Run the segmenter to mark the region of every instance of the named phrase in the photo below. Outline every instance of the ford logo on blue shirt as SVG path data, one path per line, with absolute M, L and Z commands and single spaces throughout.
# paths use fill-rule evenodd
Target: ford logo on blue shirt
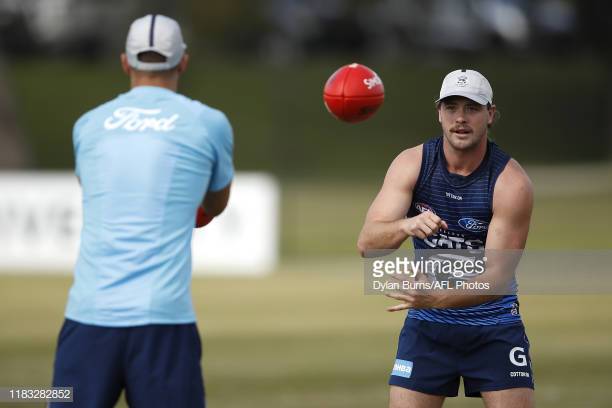
M 488 222 L 481 221 L 473 218 L 462 218 L 458 220 L 458 223 L 463 229 L 474 232 L 482 232 L 488 230 Z

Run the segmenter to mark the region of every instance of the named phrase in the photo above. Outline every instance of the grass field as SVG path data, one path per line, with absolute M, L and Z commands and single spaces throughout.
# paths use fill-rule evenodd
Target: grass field
M 387 313 L 384 309 L 390 302 L 381 296 L 363 296 L 362 263 L 354 254 L 354 243 L 365 211 L 378 186 L 374 182 L 364 186 L 295 182 L 283 185 L 283 259 L 277 271 L 261 279 L 198 278 L 194 280 L 193 295 L 204 345 L 204 369 L 210 407 L 356 408 L 385 406 L 387 399 L 387 380 L 394 358 L 397 337 L 405 315 Z M 531 342 L 539 407 L 612 407 L 612 312 L 612 295 L 566 296 L 522 296 L 521 309 Z M 55 338 L 60 327 L 67 291 L 71 282 L 69 277 L 0 275 L 0 308 L 2 312 L 0 338 L 0 385 L 41 386 L 50 382 Z M 612 248 L 612 243 L 604 227 L 612 226 L 612 195 L 610 166 L 533 171 L 538 193 L 529 244 L 533 248 Z M 461 397 L 447 401 L 449 407 L 482 406 L 479 400 Z

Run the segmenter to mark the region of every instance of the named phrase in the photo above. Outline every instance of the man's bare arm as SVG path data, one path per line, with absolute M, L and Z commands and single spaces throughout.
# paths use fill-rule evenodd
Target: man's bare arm
M 410 236 L 416 236 L 423 239 L 437 232 L 440 227 L 447 228 L 446 224 L 437 216 L 430 211 L 411 218 L 405 218 L 411 204 L 413 191 L 416 184 L 421 166 L 422 154 L 422 145 L 413 148 L 405 150 L 397 156 L 388 169 L 382 188 L 373 202 L 368 211 L 365 222 L 360 234 L 357 245 L 362 257 L 368 250 L 377 249 L 396 249 Z
M 209 191 L 207 192 L 202 205 L 207 215 L 214 217 L 222 213 L 226 207 L 228 203 L 230 194 L 231 186 L 231 181 L 226 187 L 218 191 Z
M 511 160 L 499 177 L 493 194 L 493 216 L 488 231 L 486 249 L 499 250 L 521 250 L 525 248 L 528 235 L 533 205 L 533 189 L 531 181 L 524 170 L 515 160 Z

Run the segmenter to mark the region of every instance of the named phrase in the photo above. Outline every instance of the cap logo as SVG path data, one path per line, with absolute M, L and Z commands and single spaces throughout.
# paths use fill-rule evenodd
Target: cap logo
M 456 85 L 459 87 L 463 87 L 467 86 L 467 81 L 468 77 L 466 75 L 462 75 L 458 77 Z

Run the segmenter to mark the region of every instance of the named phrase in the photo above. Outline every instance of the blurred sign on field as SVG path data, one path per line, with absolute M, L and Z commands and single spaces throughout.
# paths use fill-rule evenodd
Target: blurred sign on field
M 23 271 L 45 273 L 64 273 L 72 270 L 78 253 L 80 232 L 82 223 L 81 191 L 75 176 L 69 172 L 0 172 L 0 273 Z M 244 275 L 259 275 L 271 271 L 276 265 L 278 258 L 279 187 L 275 179 L 267 174 L 257 173 L 245 173 L 236 175 L 229 205 L 225 212 L 204 228 L 195 231 L 192 243 L 194 274 L 212 273 Z

